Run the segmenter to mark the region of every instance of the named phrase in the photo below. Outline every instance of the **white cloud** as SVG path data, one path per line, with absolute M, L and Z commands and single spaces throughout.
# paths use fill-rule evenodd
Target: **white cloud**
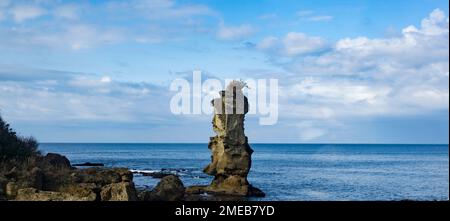
M 267 53 L 274 65 L 281 67 L 287 72 L 286 76 L 280 76 L 280 121 L 297 122 L 311 122 L 306 125 L 296 125 L 300 133 L 299 137 L 303 140 L 319 138 L 323 136 L 332 136 L 333 132 L 339 128 L 350 119 L 361 118 L 422 115 L 443 111 L 448 111 L 449 103 L 449 19 L 441 10 L 436 9 L 426 18 L 422 20 L 420 27 L 409 26 L 403 29 L 400 36 L 385 38 L 371 38 L 363 36 L 352 38 L 344 38 L 337 41 L 332 45 L 327 46 L 324 39 L 317 38 L 312 40 L 306 34 L 288 33 L 285 38 L 268 37 L 259 42 L 256 48 Z M 281 62 L 277 59 L 281 56 L 287 57 Z
M 431 57 L 431 60 L 442 60 L 442 58 L 448 57 L 448 41 L 445 41 L 449 34 L 449 24 L 448 19 L 441 10 L 437 9 L 431 13 L 429 17 L 422 20 L 420 29 L 410 25 L 402 30 L 402 36 L 393 38 L 381 39 L 371 39 L 364 37 L 342 39 L 336 43 L 336 52 L 343 53 L 352 53 L 360 55 L 363 58 L 370 56 L 374 57 L 382 54 L 396 60 L 403 61 L 406 59 L 412 59 L 411 62 L 416 63 L 422 61 L 428 62 Z
M 333 16 L 327 15 L 317 14 L 316 12 L 309 10 L 302 10 L 297 12 L 296 11 L 296 16 L 303 20 L 316 22 L 325 21 L 329 21 L 333 20 Z
M 90 26 L 82 25 L 78 25 L 69 27 L 68 27 L 67 31 L 64 35 L 65 40 L 69 43 L 71 48 L 75 50 L 91 47 L 98 44 L 110 44 L 119 41 L 121 37 L 117 31 L 113 30 L 100 30 L 96 28 Z
M 333 16 L 323 15 L 320 15 L 316 16 L 312 16 L 307 19 L 310 21 L 329 21 L 333 19 Z
M 221 23 L 217 32 L 217 37 L 222 40 L 236 40 L 248 37 L 253 34 L 256 30 L 252 26 L 247 24 L 243 24 L 239 26 L 226 26 L 222 23 Z
M 75 5 L 62 5 L 64 6 L 59 6 L 54 9 L 53 13 L 56 18 L 70 19 L 71 20 L 78 19 L 79 17 L 80 10 L 81 10 L 79 6 Z
M 309 141 L 320 138 L 326 134 L 326 131 L 320 128 L 310 127 L 299 127 L 299 138 L 303 141 Z
M 33 74 L 29 74 L 31 78 L 25 81 L 19 80 L 14 80 L 14 76 L 8 77 L 6 73 L 0 75 L 9 80 L 0 81 L 0 110 L 10 121 L 35 122 L 81 122 L 101 122 L 105 121 L 113 123 L 122 122 L 138 122 L 155 123 L 164 119 L 171 120 L 169 111 L 160 111 L 165 105 L 169 109 L 170 94 L 166 88 L 144 83 L 122 82 L 113 80 L 107 76 L 100 77 L 95 75 L 75 74 L 60 72 L 56 75 L 51 70 L 45 79 L 34 79 Z M 27 70 L 26 73 L 41 73 L 46 72 L 41 70 Z M 12 76 L 16 73 L 7 72 Z M 57 76 L 65 74 L 64 78 Z
M 64 28 L 63 31 L 59 31 L 51 33 L 39 33 L 32 32 L 29 36 L 25 36 L 29 41 L 26 43 L 32 43 L 38 45 L 42 45 L 53 48 L 76 50 L 86 49 L 102 45 L 116 43 L 122 41 L 122 35 L 119 30 L 110 29 L 100 29 L 93 26 L 79 24 L 81 25 L 70 25 Z
M 449 23 L 449 19 L 442 10 L 438 9 L 435 9 L 429 16 L 429 17 L 422 20 L 421 25 L 422 29 L 422 33 L 432 35 L 438 35 L 447 33 L 448 35 Z
M 301 94 L 310 95 L 312 99 L 320 99 L 331 95 L 332 100 L 343 102 L 341 107 L 363 99 L 369 108 L 361 112 L 369 114 L 410 113 L 418 113 L 425 111 L 444 109 L 448 109 L 448 96 L 449 92 L 448 79 L 449 65 L 448 60 L 449 48 L 448 39 L 449 35 L 448 18 L 439 10 L 434 10 L 428 18 L 423 19 L 420 28 L 410 26 L 404 29 L 401 37 L 372 39 L 366 37 L 348 38 L 337 41 L 333 50 L 314 56 L 307 56 L 294 58 L 291 63 L 283 67 L 301 76 L 316 76 L 317 83 L 303 82 L 292 87 L 301 90 Z M 363 105 L 358 101 L 359 106 Z
M 140 14 L 148 19 L 157 20 L 166 20 L 195 17 L 198 16 L 208 16 L 215 15 L 214 11 L 205 5 L 199 4 L 179 4 L 175 1 L 171 0 L 134 0 L 130 1 L 116 2 L 111 2 L 107 4 L 108 8 L 115 12 L 121 11 L 125 13 L 130 13 L 130 11 Z
M 16 6 L 11 9 L 11 14 L 12 14 L 15 21 L 18 22 L 22 22 L 27 20 L 36 18 L 41 16 L 45 14 L 46 13 L 45 9 L 42 8 L 38 6 L 30 5 L 19 5 L 17 6 Z
M 267 37 L 257 44 L 257 48 L 270 54 L 280 55 L 289 57 L 294 56 L 306 54 L 316 52 L 322 50 L 327 47 L 325 40 L 319 37 L 314 37 L 308 36 L 304 33 L 290 32 L 284 38 L 280 39 L 276 37 Z
M 0 26 L 0 48 L 31 49 L 38 47 L 45 47 L 53 49 L 65 49 L 80 50 L 123 42 L 136 42 L 148 44 L 153 44 L 165 41 L 178 41 L 182 40 L 192 33 L 215 33 L 215 25 L 204 22 L 205 18 L 216 18 L 216 12 L 205 5 L 199 4 L 181 3 L 171 0 L 135 0 L 131 1 L 110 1 L 93 4 L 76 2 L 68 4 L 57 1 L 37 1 L 27 4 L 19 2 L 4 3 L 0 10 L 0 19 L 13 20 L 18 23 L 46 16 L 41 19 L 34 21 L 32 25 L 24 24 L 19 26 L 13 25 Z M 123 25 L 128 22 L 136 25 L 131 26 Z M 93 18 L 101 19 L 97 22 L 93 22 Z
M 292 32 L 287 34 L 285 38 L 283 40 L 283 44 L 285 48 L 286 53 L 289 55 L 295 55 L 313 52 L 324 47 L 325 47 L 325 43 L 323 39 L 318 37 L 309 37 L 302 33 L 298 33 Z
M 100 80 L 100 82 L 105 83 L 111 83 L 112 81 L 112 79 L 108 76 L 103 76 Z
M 383 87 L 371 85 L 345 81 L 327 81 L 311 78 L 309 78 L 291 86 L 287 92 L 289 96 L 297 98 L 301 96 L 308 97 L 314 97 L 317 102 L 330 103 L 355 104 L 360 104 L 365 103 L 370 105 L 380 103 L 379 99 L 384 97 L 389 94 L 391 89 L 388 87 Z
M 268 20 L 277 18 L 277 14 L 275 13 L 266 13 L 268 14 L 263 14 L 259 16 L 258 15 L 258 19 L 264 20 Z

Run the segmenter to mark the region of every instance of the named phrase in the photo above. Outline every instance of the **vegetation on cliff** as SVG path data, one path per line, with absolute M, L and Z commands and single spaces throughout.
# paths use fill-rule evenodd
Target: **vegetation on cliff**
M 0 160 L 3 162 L 7 160 L 25 160 L 31 157 L 39 156 L 40 154 L 38 150 L 38 144 L 36 140 L 32 137 L 24 137 L 18 136 L 16 132 L 12 129 L 8 123 L 3 120 L 0 115 Z
M 37 141 L 31 137 L 20 137 L 0 116 L 0 200 L 25 200 L 48 201 L 91 201 L 100 200 L 104 201 L 117 200 L 137 200 L 134 185 L 132 181 L 133 177 L 132 173 L 126 168 L 96 168 L 78 169 L 72 166 L 69 160 L 64 156 L 54 153 L 49 153 L 44 156 L 39 152 Z

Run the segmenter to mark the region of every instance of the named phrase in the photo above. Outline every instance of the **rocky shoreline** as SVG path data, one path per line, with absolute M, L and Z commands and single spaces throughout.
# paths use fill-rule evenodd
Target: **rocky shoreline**
M 127 168 L 108 168 L 96 167 L 81 169 L 72 166 L 67 158 L 61 155 L 53 153 L 49 153 L 45 156 L 35 158 L 30 165 L 34 166 L 31 168 L 24 164 L 22 168 L 14 167 L 8 172 L 0 176 L 0 196 L 3 200 L 36 201 L 107 201 L 111 200 L 116 201 L 130 201 L 137 200 L 135 187 L 133 181 L 133 175 Z
M 246 200 L 245 197 L 227 194 L 219 194 L 207 191 L 204 186 L 199 186 L 185 187 L 178 176 L 164 172 L 156 172 L 148 176 L 162 180 L 152 189 L 144 189 L 136 188 L 133 181 L 133 171 L 126 168 L 115 168 L 99 167 L 79 168 L 72 166 L 69 160 L 64 156 L 54 153 L 49 153 L 45 156 L 41 157 L 33 162 L 34 168 L 24 170 L 13 167 L 9 172 L 0 175 L 0 200 L 21 201 L 201 201 Z
M 37 150 L 37 142 L 18 138 L 8 125 L 2 122 L 5 139 L 5 161 L 0 161 L 0 200 L 37 201 L 163 201 L 244 200 L 248 197 L 264 197 L 265 193 L 250 184 L 247 179 L 251 164 L 251 156 L 253 152 L 244 133 L 244 121 L 245 115 L 248 111 L 248 102 L 242 91 L 245 83 L 238 81 L 232 81 L 225 90 L 220 92 L 220 97 L 211 101 L 215 111 L 212 123 L 216 136 L 210 138 L 210 142 L 208 146 L 211 151 L 211 162 L 203 171 L 207 174 L 214 177 L 210 185 L 185 187 L 179 177 L 163 169 L 158 172 L 130 171 L 126 168 L 106 168 L 100 163 L 93 163 L 89 162 L 72 165 L 66 157 L 55 153 L 49 153 L 43 157 Z M 152 189 L 136 189 L 133 180 L 133 173 L 160 179 L 159 183 Z M 12 155 L 6 158 L 6 154 L 17 152 L 20 146 L 31 153 L 19 160 L 14 160 L 18 155 Z M 26 146 L 27 142 L 31 145 Z

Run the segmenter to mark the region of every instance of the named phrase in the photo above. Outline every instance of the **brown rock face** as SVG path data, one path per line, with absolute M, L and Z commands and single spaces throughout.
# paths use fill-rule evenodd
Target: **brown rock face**
M 251 155 L 253 151 L 250 147 L 244 132 L 244 119 L 245 115 L 248 111 L 248 103 L 247 98 L 243 95 L 242 88 L 246 85 L 238 81 L 232 81 L 226 90 L 220 92 L 221 97 L 213 100 L 212 105 L 214 106 L 215 112 L 212 122 L 213 128 L 217 135 L 210 138 L 209 147 L 212 153 L 212 162 L 204 169 L 204 173 L 214 176 L 214 179 L 210 185 L 206 187 L 206 191 L 233 195 L 246 196 L 253 195 L 255 188 L 250 185 L 247 178 L 251 165 Z
M 15 183 L 17 182 L 8 182 L 6 186 L 6 190 L 5 192 L 7 197 L 9 198 L 13 198 L 17 196 L 17 193 L 19 188 L 17 184 Z
M 96 196 L 93 192 L 87 195 L 75 194 L 71 194 L 63 192 L 44 191 L 35 189 L 36 188 L 26 188 L 18 190 L 17 196 L 15 200 L 20 201 L 94 201 L 96 198 Z
M 134 184 L 129 182 L 122 182 L 118 183 L 113 183 L 106 186 L 102 188 L 100 195 L 101 195 L 101 200 L 104 201 L 136 201 L 137 199 L 137 195 L 134 186 Z
M 133 175 L 127 168 L 109 168 L 65 169 L 59 165 L 54 167 L 46 165 L 41 168 L 37 167 L 31 168 L 30 171 L 14 169 L 7 174 L 17 173 L 10 179 L 0 176 L 0 200 L 38 201 L 134 201 L 138 200 L 136 190 L 133 181 Z
M 49 153 L 42 159 L 51 165 L 57 167 L 72 169 L 72 167 L 70 161 L 64 156 L 59 154 L 53 153 Z
M 178 176 L 173 175 L 164 176 L 161 180 L 153 190 L 149 192 L 144 192 L 141 197 L 142 200 L 147 201 L 178 201 L 182 200 L 185 192 L 185 188 L 182 182 L 179 178 Z

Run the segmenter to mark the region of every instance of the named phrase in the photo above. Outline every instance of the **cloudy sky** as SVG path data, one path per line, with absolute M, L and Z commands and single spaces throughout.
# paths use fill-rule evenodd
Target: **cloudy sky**
M 194 70 L 202 70 L 207 76 L 219 78 L 279 78 L 279 122 L 275 125 L 261 127 L 258 123 L 258 116 L 247 116 L 246 129 L 250 142 L 365 143 L 449 143 L 449 25 L 448 0 L 411 0 L 383 1 L 356 0 L 328 1 L 269 0 L 253 1 L 201 0 L 197 1 L 167 0 L 136 0 L 126 1 L 0 0 L 0 113 L 21 135 L 32 135 L 42 142 L 205 142 L 213 135 L 210 115 L 192 116 L 173 116 L 170 111 L 170 82 L 177 78 L 188 76 Z

